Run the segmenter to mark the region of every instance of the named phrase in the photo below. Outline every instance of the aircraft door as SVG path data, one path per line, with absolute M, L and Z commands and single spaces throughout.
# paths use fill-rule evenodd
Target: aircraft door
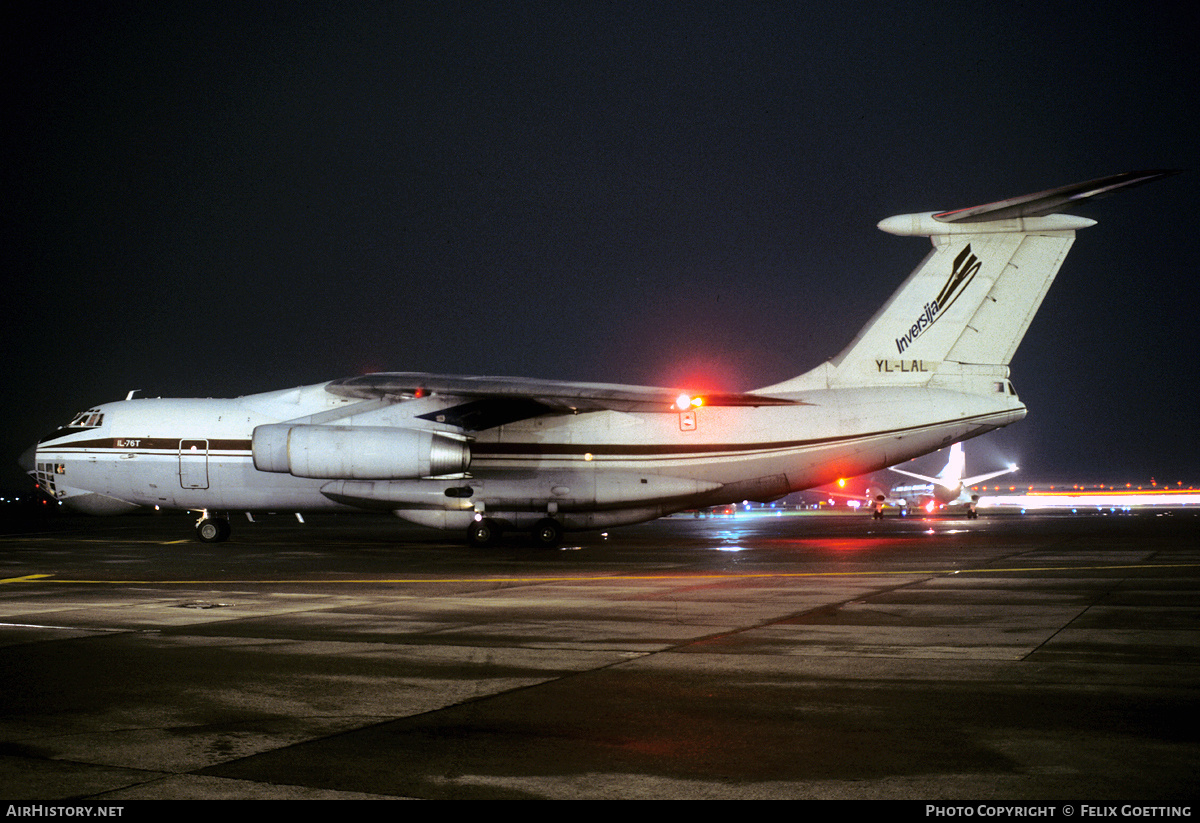
M 209 488 L 208 469 L 208 440 L 181 440 L 179 447 L 179 474 L 181 489 L 205 489 Z

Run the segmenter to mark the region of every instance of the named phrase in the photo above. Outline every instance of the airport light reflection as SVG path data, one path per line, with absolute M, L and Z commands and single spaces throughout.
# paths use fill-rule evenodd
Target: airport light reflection
M 1054 509 L 1128 511 L 1135 508 L 1171 508 L 1200 505 L 1200 489 L 1168 488 L 1134 489 L 1130 483 L 1125 489 L 1101 486 L 1099 491 L 1089 491 L 1077 485 L 1071 489 L 1056 490 L 1052 485 L 1049 490 L 1036 490 L 1031 487 L 1023 494 L 981 496 L 979 505 L 998 508 L 1019 508 L 1023 511 Z
M 721 542 L 717 545 L 713 547 L 716 551 L 723 552 L 731 552 L 735 553 L 747 550 L 747 547 L 741 544 L 742 533 L 739 530 L 722 530 L 716 535 Z

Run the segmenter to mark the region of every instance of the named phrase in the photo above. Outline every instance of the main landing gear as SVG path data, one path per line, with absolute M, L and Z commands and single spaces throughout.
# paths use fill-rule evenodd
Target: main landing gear
M 564 530 L 559 522 L 551 518 L 544 518 L 536 523 L 531 533 L 531 539 L 536 546 L 544 548 L 556 548 L 562 541 Z
M 469 545 L 473 547 L 486 547 L 495 545 L 500 539 L 503 529 L 499 522 L 490 518 L 482 518 L 472 522 L 468 529 L 467 538 Z M 530 533 L 530 539 L 533 545 L 542 548 L 555 548 L 562 542 L 564 530 L 561 524 L 553 518 L 546 517 L 536 523 Z
M 467 539 L 470 546 L 475 547 L 488 547 L 496 544 L 501 536 L 502 529 L 497 522 L 488 518 L 481 518 L 472 522 L 468 529 Z

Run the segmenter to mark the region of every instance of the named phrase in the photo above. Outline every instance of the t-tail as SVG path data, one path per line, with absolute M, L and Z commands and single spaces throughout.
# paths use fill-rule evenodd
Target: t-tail
M 891 471 L 940 486 L 957 494 L 964 487 L 968 487 L 999 476 L 1017 471 L 1018 467 L 1013 463 L 1005 468 L 965 478 L 965 454 L 961 443 L 954 443 L 950 448 L 950 455 L 946 465 L 936 477 L 931 477 L 896 467 L 890 467 Z
M 947 487 L 961 485 L 965 470 L 965 457 L 961 443 L 954 443 L 950 449 L 950 456 L 946 465 L 938 475 L 936 481 Z
M 1169 169 L 1125 173 L 975 207 L 950 211 L 898 215 L 879 222 L 880 230 L 901 236 L 930 236 L 934 249 L 840 354 L 808 373 L 757 392 L 773 394 L 820 388 L 915 385 L 941 386 L 967 392 L 994 392 L 1007 386 L 1009 363 L 1073 243 L 1076 231 L 1096 224 L 1092 219 L 1058 213 L 1082 202 L 1178 173 Z

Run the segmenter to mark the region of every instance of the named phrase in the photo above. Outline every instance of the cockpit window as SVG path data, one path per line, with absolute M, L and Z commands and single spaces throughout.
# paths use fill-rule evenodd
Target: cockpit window
M 101 426 L 103 422 L 103 413 L 96 409 L 92 409 L 79 414 L 68 424 L 68 428 L 96 428 Z

